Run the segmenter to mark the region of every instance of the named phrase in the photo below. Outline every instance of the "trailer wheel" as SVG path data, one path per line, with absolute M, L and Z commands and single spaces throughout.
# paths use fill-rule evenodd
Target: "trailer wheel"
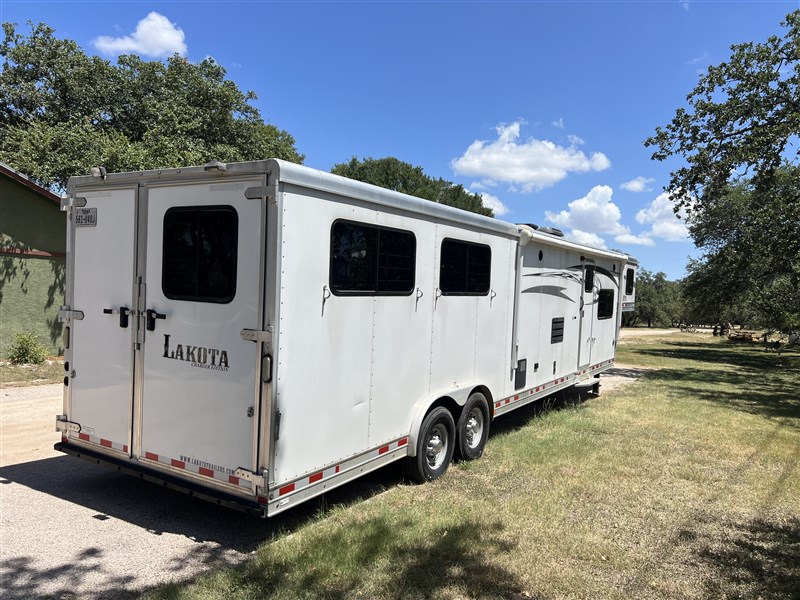
M 420 483 L 434 480 L 445 473 L 452 459 L 456 437 L 454 419 L 447 408 L 441 406 L 433 409 L 423 420 L 417 442 L 417 449 L 416 456 L 407 458 L 406 467 L 409 478 Z
M 490 416 L 488 402 L 483 393 L 475 392 L 468 399 L 459 418 L 457 430 L 458 434 L 457 455 L 462 460 L 473 460 L 478 458 L 482 455 L 489 433 Z

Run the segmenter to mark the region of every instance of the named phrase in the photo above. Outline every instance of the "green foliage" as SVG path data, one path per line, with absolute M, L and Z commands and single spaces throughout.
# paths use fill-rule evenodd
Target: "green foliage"
M 666 280 L 666 275 L 662 272 L 654 274 L 646 269 L 640 269 L 637 275 L 636 284 L 636 298 L 635 311 L 623 315 L 623 326 L 635 326 L 639 324 L 645 324 L 649 327 L 665 327 L 676 326 L 684 320 L 684 309 L 680 282 Z
M 111 172 L 202 164 L 210 160 L 237 161 L 275 157 L 302 163 L 292 135 L 264 122 L 251 102 L 257 98 L 253 92 L 242 92 L 226 75 L 226 70 L 210 58 L 194 64 L 175 54 L 165 62 L 146 61 L 135 55 L 120 55 L 116 65 L 97 57 L 89 57 L 74 41 L 55 38 L 53 29 L 44 24 L 30 25 L 30 34 L 21 35 L 14 24 L 2 23 L 5 36 L 0 48 L 4 68 L 0 74 L 0 136 L 3 140 L 0 157 L 42 185 L 64 190 L 69 176 L 88 173 L 91 166 L 103 164 Z
M 46 348 L 40 342 L 37 336 L 33 333 L 28 331 L 18 333 L 14 336 L 10 345 L 8 358 L 12 364 L 42 364 L 46 359 L 48 355 Z
M 425 174 L 422 167 L 409 164 L 392 157 L 379 159 L 367 158 L 360 160 L 354 157 L 349 162 L 334 165 L 332 172 L 336 174 L 400 192 L 487 216 L 494 216 L 492 210 L 482 205 L 481 197 L 464 189 L 462 185 L 457 185 L 441 178 L 435 179 Z
M 771 187 L 767 189 L 756 188 L 750 183 L 731 184 L 711 209 L 704 211 L 707 218 L 694 220 L 690 228 L 695 238 L 709 252 L 700 260 L 690 262 L 685 294 L 695 310 L 718 315 L 720 320 L 785 331 L 800 328 L 800 168 L 785 166 L 775 172 Z
M 710 67 L 687 98 L 689 107 L 678 109 L 672 121 L 644 143 L 655 148 L 653 158 L 661 161 L 673 156 L 684 157 L 686 164 L 674 170 L 667 188 L 678 207 L 685 208 L 690 216 L 688 225 L 697 245 L 707 253 L 701 260 L 690 263 L 685 293 L 693 313 L 786 331 L 800 326 L 800 169 L 797 164 L 800 151 L 796 143 L 800 128 L 800 10 L 790 13 L 782 24 L 787 29 L 784 37 L 772 36 L 766 42 L 733 45 L 730 61 Z

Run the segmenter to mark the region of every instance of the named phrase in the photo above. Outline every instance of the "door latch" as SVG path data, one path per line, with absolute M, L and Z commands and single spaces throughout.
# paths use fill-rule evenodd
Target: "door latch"
M 166 315 L 158 312 L 152 309 L 148 309 L 146 312 L 146 329 L 149 331 L 155 331 L 155 323 L 156 319 L 166 319 Z
M 104 314 L 119 314 L 119 326 L 122 328 L 127 328 L 129 324 L 129 315 L 132 313 L 128 307 L 120 307 L 119 309 L 107 308 L 103 309 Z

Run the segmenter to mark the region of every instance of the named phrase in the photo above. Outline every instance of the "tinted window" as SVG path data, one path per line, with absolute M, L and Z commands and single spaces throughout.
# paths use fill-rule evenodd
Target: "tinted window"
M 625 295 L 632 295 L 634 291 L 634 270 L 629 268 L 626 272 L 626 278 Z
M 598 302 L 597 319 L 608 319 L 613 316 L 614 308 L 614 291 L 610 289 L 599 290 L 598 297 Z
M 330 285 L 332 291 L 337 294 L 394 295 L 408 295 L 413 290 L 415 278 L 415 255 L 416 241 L 414 235 L 410 232 L 378 227 L 345 221 L 336 221 L 331 230 Z
M 189 301 L 223 303 L 230 302 L 236 294 L 238 217 L 234 208 L 229 206 L 209 207 L 180 207 L 168 209 L 164 217 L 162 281 L 162 290 L 166 298 Z
M 584 291 L 588 293 L 593 291 L 594 281 L 595 268 L 592 266 L 588 266 L 585 268 L 584 281 Z
M 450 239 L 446 239 L 442 242 L 441 251 L 440 278 L 439 287 L 443 295 L 485 295 L 489 292 L 491 276 L 491 250 L 489 246 L 464 242 Z

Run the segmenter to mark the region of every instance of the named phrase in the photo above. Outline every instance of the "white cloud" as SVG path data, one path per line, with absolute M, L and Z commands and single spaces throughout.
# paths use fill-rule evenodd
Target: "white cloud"
M 120 37 L 100 36 L 93 41 L 94 46 L 103 53 L 111 54 L 135 53 L 143 56 L 154 57 L 165 57 L 177 53 L 181 55 L 186 55 L 188 50 L 185 41 L 185 34 L 176 24 L 172 23 L 164 16 L 156 12 L 150 12 L 146 17 L 138 22 L 135 31 L 130 35 Z
M 557 121 L 553 121 L 551 124 L 555 127 L 559 129 L 564 129 L 564 126 L 563 117 L 560 117 Z
M 545 216 L 546 220 L 561 227 L 568 227 L 586 232 L 620 235 L 630 233 L 629 229 L 620 223 L 621 212 L 618 206 L 611 201 L 613 193 L 611 186 L 594 186 L 586 196 L 573 201 L 568 204 L 568 210 L 563 210 L 558 213 L 546 211 Z
M 615 237 L 615 242 L 622 244 L 634 245 L 651 246 L 655 246 L 655 241 L 651 238 L 644 234 L 638 236 L 630 234 L 622 234 Z
M 491 209 L 495 216 L 501 216 L 508 213 L 509 209 L 498 197 L 485 192 L 472 192 L 478 194 L 481 198 L 483 206 Z
M 586 232 L 578 229 L 574 229 L 564 235 L 566 238 L 577 243 L 601 249 L 608 249 L 603 239 L 594 233 Z
M 568 140 L 573 146 L 577 146 L 585 144 L 585 142 L 583 139 L 576 135 L 568 135 Z
M 620 188 L 628 191 L 640 193 L 646 191 L 651 191 L 651 187 L 648 186 L 656 180 L 653 178 L 647 178 L 639 176 L 629 181 L 625 182 L 620 185 Z
M 597 152 L 588 156 L 576 147 L 574 143 L 567 148 L 546 140 L 529 139 L 519 142 L 521 122 L 517 121 L 509 125 L 501 125 L 497 127 L 498 138 L 494 141 L 476 140 L 467 149 L 462 156 L 451 161 L 451 167 L 455 173 L 464 176 L 480 177 L 486 186 L 491 182 L 507 182 L 513 186 L 519 185 L 524 192 L 537 191 L 561 181 L 571 172 L 601 171 L 611 167 L 611 162 L 604 154 Z
M 652 229 L 645 235 L 663 239 L 667 241 L 685 241 L 690 238 L 686 224 L 686 214 L 684 210 L 680 210 L 680 220 L 673 210 L 673 203 L 670 199 L 668 193 L 664 192 L 651 202 L 649 206 L 637 212 L 636 217 L 637 222 L 643 225 L 650 225 Z

